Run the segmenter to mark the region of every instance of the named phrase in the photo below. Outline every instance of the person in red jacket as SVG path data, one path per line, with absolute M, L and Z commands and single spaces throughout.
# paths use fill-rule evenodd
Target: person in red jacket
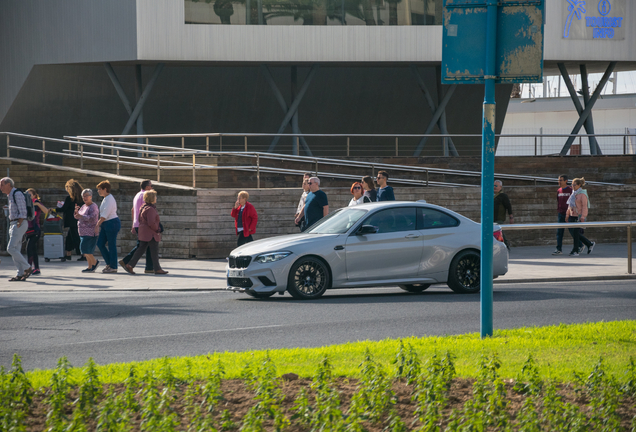
M 240 191 L 238 195 L 237 199 L 231 212 L 231 216 L 235 219 L 235 226 L 237 237 L 238 235 L 237 245 L 241 246 L 246 243 L 253 241 L 252 235 L 255 231 L 258 219 L 257 213 L 253 205 L 248 202 L 249 197 L 249 193 L 245 191 Z

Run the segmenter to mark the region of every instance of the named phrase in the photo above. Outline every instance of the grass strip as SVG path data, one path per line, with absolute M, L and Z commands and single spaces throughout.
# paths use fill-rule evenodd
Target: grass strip
M 531 353 L 542 376 L 562 382 L 570 382 L 574 372 L 589 371 L 602 356 L 607 373 L 617 376 L 623 374 L 630 356 L 636 355 L 636 320 L 618 321 L 536 327 L 525 327 L 509 330 L 497 330 L 491 338 L 481 339 L 478 333 L 450 336 L 409 337 L 401 340 L 410 344 L 424 360 L 436 353 L 450 352 L 455 358 L 457 377 L 477 378 L 481 356 L 496 353 L 501 362 L 500 376 L 513 378 Z M 359 366 L 367 349 L 379 364 L 388 367 L 394 359 L 399 347 L 399 339 L 386 339 L 379 341 L 364 341 L 313 348 L 280 349 L 264 351 L 210 353 L 206 355 L 170 358 L 169 362 L 177 378 L 184 379 L 189 375 L 196 379 L 203 379 L 219 359 L 224 366 L 226 379 L 239 378 L 246 364 L 264 359 L 267 352 L 276 365 L 278 374 L 293 373 L 306 378 L 313 376 L 322 358 L 328 355 L 333 364 L 333 375 L 360 378 L 361 374 Z M 163 358 L 148 361 L 110 364 L 97 366 L 97 373 L 102 383 L 123 383 L 127 377 L 131 365 L 135 365 L 141 376 L 148 370 L 159 371 L 164 363 Z M 26 373 L 34 388 L 48 386 L 53 370 L 36 370 Z M 76 367 L 69 370 L 69 378 L 74 382 L 80 382 L 82 369 Z

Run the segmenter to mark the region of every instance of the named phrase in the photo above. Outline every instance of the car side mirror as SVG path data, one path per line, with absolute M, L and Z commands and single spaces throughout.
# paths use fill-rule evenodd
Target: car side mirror
M 358 230 L 357 235 L 373 234 L 378 232 L 378 227 L 377 227 L 370 225 L 364 225 Z

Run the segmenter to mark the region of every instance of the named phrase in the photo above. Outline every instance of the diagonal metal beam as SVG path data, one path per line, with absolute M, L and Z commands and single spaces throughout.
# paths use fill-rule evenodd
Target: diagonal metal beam
M 457 157 L 459 155 L 454 145 L 453 141 L 451 137 L 443 137 L 444 147 L 444 152 L 445 156 L 451 155 Z M 443 99 L 443 95 L 445 95 L 444 88 L 441 82 L 441 66 L 436 66 L 436 80 L 438 99 L 438 104 Z M 446 115 L 445 110 L 441 114 L 438 124 L 443 134 L 449 134 L 447 127 L 446 120 Z
M 452 84 L 449 89 L 437 108 L 425 132 L 425 135 L 430 134 L 436 124 L 444 111 L 447 104 L 455 90 L 458 84 Z M 421 140 L 416 149 L 414 153 L 414 157 L 419 157 L 428 137 L 424 136 Z
M 582 84 L 582 92 L 585 106 L 587 106 L 589 102 L 589 91 L 588 76 L 587 69 L 585 64 L 581 64 L 580 68 Z M 596 139 L 596 137 L 592 136 L 588 137 L 588 141 L 591 155 L 597 155 L 602 152 L 600 152 L 600 148 Z M 589 134 L 595 134 L 594 129 L 592 113 L 590 113 L 584 124 L 584 127 L 588 135 Z
M 432 113 L 435 113 L 437 106 L 434 101 L 427 87 L 418 70 L 416 65 L 411 65 L 411 69 L 424 96 L 427 102 Z M 442 134 L 448 134 L 448 130 L 446 126 L 446 121 L 445 110 L 440 117 L 440 121 L 438 122 L 438 126 Z M 451 138 L 448 137 L 446 142 L 448 142 L 454 153 L 453 156 L 458 156 L 457 152 Z M 438 87 L 438 103 L 442 100 L 440 89 Z M 441 76 L 441 68 L 439 71 Z M 436 71 L 437 74 L 437 68 Z
M 281 134 L 297 110 L 299 105 L 307 90 L 312 79 L 319 68 L 319 64 L 314 64 L 311 69 L 299 91 L 295 99 L 291 105 L 280 126 L 276 134 Z M 280 138 L 278 135 L 273 140 L 267 152 L 273 152 Z
M 141 95 L 127 123 L 120 135 L 126 135 L 130 130 L 133 124 L 134 124 L 142 110 L 145 103 L 153 87 L 165 65 L 164 63 L 158 63 L 155 68 L 151 77 L 149 81 Z M 124 138 L 123 137 L 118 140 L 123 142 Z
M 579 131 L 581 127 L 591 112 L 593 107 L 601 92 L 607 82 L 617 63 L 618 62 L 610 62 L 603 76 L 597 86 L 589 101 L 589 105 L 587 105 L 580 115 L 579 119 L 573 129 L 562 149 L 560 153 L 561 156 L 566 156 L 575 138 L 575 136 Z
M 288 113 L 288 107 L 284 98 L 282 94 L 278 88 L 269 69 L 266 65 L 261 65 L 261 71 L 266 80 L 270 86 L 273 92 L 275 97 L 279 103 L 284 113 Z M 304 151 L 309 156 L 313 156 L 313 155 L 304 137 L 300 135 L 300 141 Z M 302 133 L 298 127 L 298 133 L 302 135 Z
M 108 75 L 118 94 L 129 116 L 132 114 L 132 109 L 129 101 L 117 76 L 112 66 L 109 62 L 105 62 L 104 66 Z

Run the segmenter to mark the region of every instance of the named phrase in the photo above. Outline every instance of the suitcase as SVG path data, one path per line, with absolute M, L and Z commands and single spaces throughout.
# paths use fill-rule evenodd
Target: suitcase
M 44 248 L 44 257 L 46 262 L 48 262 L 52 259 L 60 259 L 64 261 L 66 260 L 65 255 L 63 234 L 44 234 L 43 238 Z

